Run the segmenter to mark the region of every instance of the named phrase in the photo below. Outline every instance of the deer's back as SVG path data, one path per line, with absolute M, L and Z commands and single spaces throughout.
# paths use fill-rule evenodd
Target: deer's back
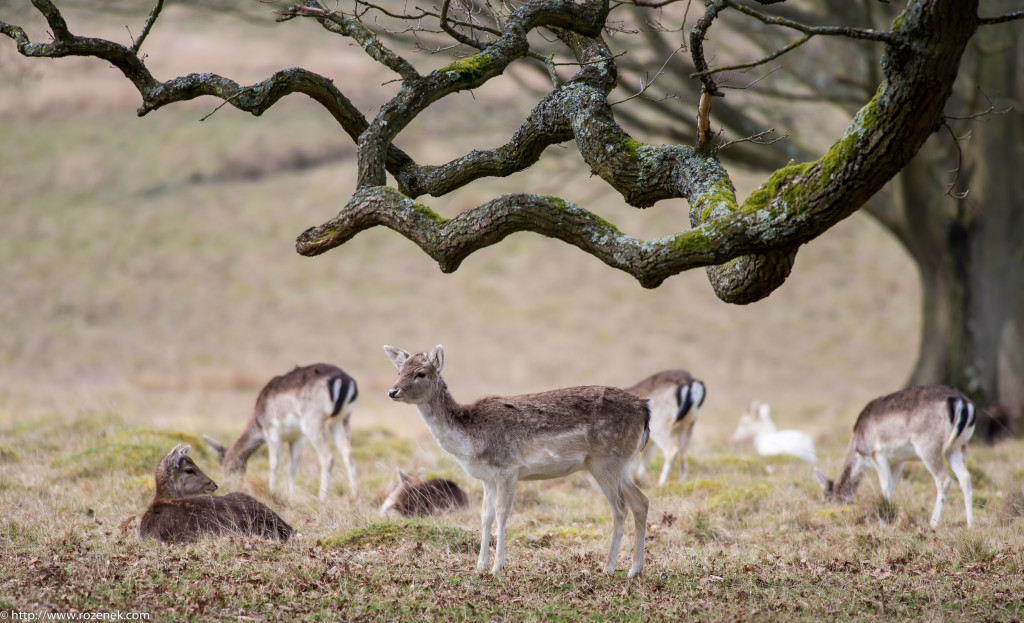
M 199 496 L 154 501 L 147 510 L 140 523 L 139 532 L 140 536 L 170 543 L 195 541 L 201 534 L 253 536 L 277 540 L 287 540 L 293 532 L 291 527 L 271 509 L 254 498 L 243 493 L 233 492 L 221 497 Z
M 635 385 L 626 390 L 641 397 L 651 398 L 658 391 L 668 386 L 676 387 L 680 385 L 688 385 L 695 380 L 688 371 L 680 369 L 674 369 L 658 372 L 642 380 Z

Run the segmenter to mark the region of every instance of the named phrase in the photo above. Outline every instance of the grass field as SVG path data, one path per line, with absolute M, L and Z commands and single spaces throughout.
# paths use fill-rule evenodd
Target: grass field
M 834 474 L 857 413 L 868 400 L 902 386 L 917 351 L 919 292 L 913 265 L 877 225 L 856 215 L 802 250 L 791 280 L 766 301 L 735 308 L 716 301 L 702 271 L 679 275 L 652 292 L 564 244 L 523 233 L 470 257 L 456 274 L 445 275 L 413 245 L 389 231 L 370 231 L 323 257 L 302 259 L 293 250 L 295 235 L 331 217 L 351 193 L 355 170 L 351 143 L 322 111 L 295 97 L 256 119 L 226 108 L 204 121 L 217 102 L 199 101 L 136 118 L 137 94 L 105 63 L 81 60 L 27 61 L 0 42 L 0 446 L 0 611 L 147 612 L 156 620 L 274 619 L 671 620 L 1024 620 L 1024 440 L 970 448 L 977 524 L 966 530 L 960 491 L 953 487 L 940 528 L 928 528 L 934 486 L 921 464 L 909 466 L 892 505 L 882 503 L 872 475 L 851 507 L 825 506 L 806 464 L 760 457 L 727 441 L 746 403 L 755 398 L 771 402 L 776 424 L 813 433 L 823 470 Z M 645 488 L 651 499 L 647 567 L 638 580 L 600 575 L 611 521 L 606 502 L 585 476 L 521 485 L 510 524 L 507 571 L 500 580 L 474 574 L 481 491 L 431 439 L 415 410 L 385 398 L 395 375 L 381 345 L 424 351 L 439 342 L 447 349 L 446 377 L 457 399 L 593 383 L 628 385 L 659 369 L 685 366 L 706 382 L 710 392 L 692 444 L 690 480 Z M 315 500 L 317 465 L 310 450 L 303 455 L 298 492 L 291 497 L 266 490 L 266 451 L 255 454 L 244 482 L 229 483 L 199 439 L 204 432 L 226 441 L 242 429 L 260 387 L 275 374 L 316 361 L 337 363 L 359 380 L 360 396 L 353 419 L 360 492 L 350 497 L 337 468 L 327 504 Z M 295 64 L 377 86 L 383 79 L 360 68 L 347 45 L 318 38 L 316 29 L 292 23 L 269 27 L 170 6 L 146 47 L 159 77 L 214 70 L 246 82 Z M 177 443 L 191 443 L 198 464 L 227 491 L 238 487 L 266 500 L 299 534 L 284 546 L 231 538 L 175 547 L 138 540 L 135 529 L 150 498 L 155 461 Z M 626 208 L 575 162 L 570 150 L 556 150 L 525 174 L 478 185 L 428 204 L 447 216 L 501 193 L 522 190 L 565 196 L 600 213 L 631 234 L 653 238 L 685 227 L 686 204 L 673 201 L 642 212 Z M 413 127 L 402 146 L 423 162 L 437 162 L 507 136 L 529 108 L 526 102 L 484 90 L 444 106 L 430 124 Z M 375 515 L 396 465 L 459 481 L 470 494 L 470 511 L 432 520 L 384 522 Z M 122 21 L 69 11 L 72 31 L 126 38 Z M 371 88 L 353 94 L 361 106 L 373 105 Z M 759 182 L 741 175 L 741 195 Z

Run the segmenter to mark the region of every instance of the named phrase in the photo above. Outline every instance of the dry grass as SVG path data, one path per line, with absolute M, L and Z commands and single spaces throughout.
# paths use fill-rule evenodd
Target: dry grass
M 956 487 L 939 530 L 926 527 L 933 494 L 928 476 L 909 468 L 892 507 L 880 504 L 872 481 L 850 507 L 825 507 L 804 464 L 755 458 L 725 442 L 750 398 L 770 401 L 779 428 L 801 427 L 815 435 L 824 469 L 834 472 L 857 411 L 867 400 L 900 387 L 916 354 L 919 293 L 912 264 L 880 228 L 856 215 L 802 250 L 791 280 L 765 302 L 730 308 L 716 301 L 702 272 L 680 275 L 652 292 L 564 244 L 521 234 L 469 258 L 457 273 L 443 276 L 419 250 L 389 231 L 370 231 L 323 257 L 304 259 L 293 253 L 294 235 L 331 217 L 353 187 L 351 144 L 322 111 L 295 97 L 256 120 L 226 108 L 199 124 L 215 104 L 206 100 L 134 118 L 137 96 L 103 62 L 25 62 L 0 44 L 0 117 L 5 139 L 0 155 L 0 441 L 0 610 L 148 611 L 157 619 L 415 618 L 603 620 L 620 618 L 781 619 L 1021 619 L 1024 444 L 972 448 L 978 526 L 967 532 Z M 385 399 L 395 373 L 380 348 L 386 343 L 417 351 L 444 342 L 448 356 L 446 375 L 458 399 L 587 383 L 627 385 L 661 368 L 686 366 L 707 383 L 710 393 L 693 441 L 690 480 L 652 490 L 648 567 L 640 581 L 599 575 L 610 520 L 604 500 L 584 477 L 521 485 L 511 526 L 507 574 L 500 581 L 473 574 L 479 520 L 474 510 L 432 521 L 384 523 L 375 514 L 396 465 L 458 480 L 478 505 L 481 491 L 439 450 L 413 409 Z M 243 483 L 226 483 L 267 501 L 299 531 L 298 539 L 281 546 L 234 539 L 171 547 L 137 540 L 134 528 L 152 493 L 151 470 L 160 454 L 180 441 L 192 442 L 200 464 L 219 482 L 222 476 L 197 439 L 204 432 L 226 440 L 240 431 L 262 383 L 292 366 L 320 360 L 338 363 L 359 379 L 361 393 L 354 419 L 360 495 L 347 499 L 338 469 L 327 505 L 316 502 L 316 462 L 307 450 L 295 497 L 266 491 L 266 452 L 257 454 Z M 327 54 L 302 26 L 225 28 L 225 19 L 172 7 L 146 46 L 159 76 L 210 69 L 251 82 L 282 66 L 301 65 L 371 85 L 355 99 L 367 106 L 381 77 L 365 73 L 340 44 Z M 675 201 L 642 212 L 624 208 L 568 154 L 556 149 L 531 171 L 428 202 L 446 215 L 501 193 L 528 188 L 577 200 L 634 234 L 651 238 L 677 230 L 687 221 L 685 203 Z M 495 145 L 528 109 L 525 102 L 487 91 L 455 98 L 431 123 L 412 128 L 404 148 L 431 163 L 458 153 L 481 131 Z M 93 33 L 94 18 L 71 12 L 72 29 Z M 120 23 L 98 34 L 126 36 Z

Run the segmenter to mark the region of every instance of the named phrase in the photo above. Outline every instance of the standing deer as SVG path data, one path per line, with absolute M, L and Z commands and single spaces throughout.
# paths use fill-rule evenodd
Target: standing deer
M 846 452 L 838 481 L 829 480 L 820 470 L 814 469 L 827 501 L 852 502 L 855 491 L 867 467 L 875 467 L 884 496 L 889 502 L 905 461 L 921 459 L 934 480 L 938 492 L 930 523 L 933 528 L 938 526 L 951 481 L 946 468 L 947 463 L 955 474 L 964 497 L 967 526 L 973 523 L 971 478 L 966 465 L 967 444 L 974 432 L 976 417 L 974 405 L 957 389 L 943 385 L 913 387 L 872 400 L 861 412 L 854 426 L 853 435 Z
M 286 522 L 269 508 L 250 496 L 239 492 L 233 492 L 221 497 L 203 495 L 217 490 L 217 485 L 199 469 L 188 455 L 190 447 L 179 444 L 159 461 L 155 473 L 155 496 L 140 521 L 139 534 L 141 538 L 152 538 L 169 543 L 192 542 L 202 534 L 252 536 L 285 541 L 291 537 L 292 529 Z
M 650 401 L 651 407 L 650 438 L 666 458 L 658 482 L 659 487 L 666 482 L 674 461 L 678 454 L 680 462 L 680 478 L 685 480 L 688 470 L 687 453 L 694 425 L 706 394 L 704 382 L 695 379 L 686 370 L 665 370 L 646 378 L 626 390 Z M 636 466 L 637 479 L 644 478 L 654 447 L 648 446 L 638 458 Z
M 388 396 L 394 400 L 415 405 L 439 445 L 454 456 L 467 474 L 483 482 L 481 546 L 477 566 L 479 574 L 488 568 L 490 531 L 497 516 L 497 547 L 491 574 L 500 574 L 505 564 L 505 531 L 518 480 L 555 479 L 585 469 L 593 475 L 610 504 L 613 518 L 612 542 L 605 573 L 614 573 L 627 509 L 633 512 L 635 528 L 634 560 L 627 577 L 636 577 L 643 569 L 648 499 L 631 478 L 630 463 L 648 439 L 650 413 L 648 401 L 617 388 L 595 386 L 570 388 L 510 397 L 486 397 L 466 406 L 456 402 L 441 375 L 445 356 L 441 344 L 428 353 L 411 354 L 388 345 L 383 348 L 400 373 Z
M 425 481 L 421 475 L 411 476 L 396 467 L 397 484 L 381 506 L 379 510 L 380 515 L 385 517 L 394 512 L 406 517 L 425 516 L 455 508 L 462 508 L 468 506 L 468 499 L 464 491 L 455 483 L 449 480 L 433 478 Z
M 731 441 L 738 443 L 753 440 L 757 453 L 762 456 L 793 455 L 813 465 L 817 460 L 812 437 L 804 432 L 792 429 L 778 430 L 770 417 L 770 405 L 755 400 L 751 402 L 746 411 L 741 417 Z
M 321 363 L 297 368 L 284 375 L 273 378 L 260 392 L 251 418 L 246 428 L 228 449 L 207 435 L 202 436 L 220 458 L 223 470 L 229 477 L 244 474 L 248 457 L 266 441 L 269 452 L 269 485 L 272 492 L 275 488 L 283 441 L 288 442 L 290 453 L 289 476 L 290 492 L 294 492 L 300 455 L 306 439 L 310 440 L 319 457 L 320 471 L 319 498 L 326 499 L 334 458 L 330 443 L 332 437 L 345 462 L 351 495 L 356 494 L 356 475 L 351 446 L 350 417 L 358 391 L 355 380 L 341 369 L 329 364 Z

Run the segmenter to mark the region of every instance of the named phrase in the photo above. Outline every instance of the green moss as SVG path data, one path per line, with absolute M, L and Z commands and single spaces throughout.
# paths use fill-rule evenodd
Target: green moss
M 545 196 L 544 198 L 548 201 L 550 206 L 557 211 L 571 213 L 585 218 L 595 224 L 603 228 L 608 229 L 616 233 L 621 233 L 617 226 L 598 215 L 574 205 L 564 199 L 554 196 Z
M 639 162 L 640 157 L 639 154 L 639 149 L 645 145 L 637 141 L 626 134 L 624 139 L 622 142 L 625 152 L 632 161 Z
M 546 547 L 550 545 L 561 543 L 580 543 L 584 541 L 594 541 L 606 539 L 606 532 L 595 528 L 578 528 L 569 526 L 567 527 L 558 527 L 547 530 L 540 534 L 531 534 L 525 535 L 524 542 L 535 547 Z
M 129 426 L 99 440 L 97 444 L 83 451 L 60 458 L 54 464 L 65 472 L 69 478 L 91 478 L 107 473 L 114 473 L 135 476 L 151 473 L 155 468 L 158 460 L 177 444 L 192 445 L 191 455 L 203 469 L 202 461 L 211 457 L 199 437 L 187 433 Z
M 444 218 L 428 207 L 420 203 L 412 202 L 413 209 L 432 220 L 435 224 L 440 225 L 446 223 L 449 219 Z
M 466 530 L 456 526 L 445 525 L 425 520 L 406 520 L 394 522 L 373 520 L 361 527 L 347 531 L 339 535 L 322 539 L 321 544 L 328 548 L 349 549 L 389 548 L 402 543 L 418 543 L 447 551 L 470 553 L 475 550 L 475 540 L 472 534 Z
M 472 83 L 485 75 L 491 66 L 492 61 L 489 55 L 485 53 L 479 53 L 472 56 L 452 63 L 440 69 L 439 72 L 447 74 L 455 73 L 461 81 Z
M 695 206 L 700 212 L 700 219 L 702 223 L 710 219 L 714 210 L 721 207 L 727 210 L 736 208 L 736 203 L 735 193 L 731 184 L 726 180 L 718 180 L 709 187 L 708 191 L 702 194 L 698 199 Z
M 764 482 L 760 482 L 744 487 L 734 487 L 726 490 L 705 500 L 705 508 L 712 512 L 730 512 L 734 510 L 755 510 L 762 500 L 770 498 L 774 493 L 774 489 Z
M 110 434 L 125 425 L 121 417 L 111 413 L 96 413 L 69 420 L 63 416 L 54 414 L 27 419 L 2 432 L 2 436 L 21 450 L 53 450 L 63 448 L 65 438 L 93 438 Z
M 725 490 L 727 486 L 724 482 L 718 479 L 695 478 L 684 481 L 677 481 L 667 482 L 656 490 L 657 497 L 664 497 L 676 495 L 685 495 L 702 494 L 706 496 L 717 494 Z
M 752 192 L 742 206 L 743 212 L 752 213 L 767 208 L 782 188 L 789 185 L 783 199 L 792 207 L 798 203 L 802 188 L 792 183 L 794 179 L 805 174 L 814 163 L 795 163 L 777 170 L 770 176 L 768 181 L 763 186 Z

